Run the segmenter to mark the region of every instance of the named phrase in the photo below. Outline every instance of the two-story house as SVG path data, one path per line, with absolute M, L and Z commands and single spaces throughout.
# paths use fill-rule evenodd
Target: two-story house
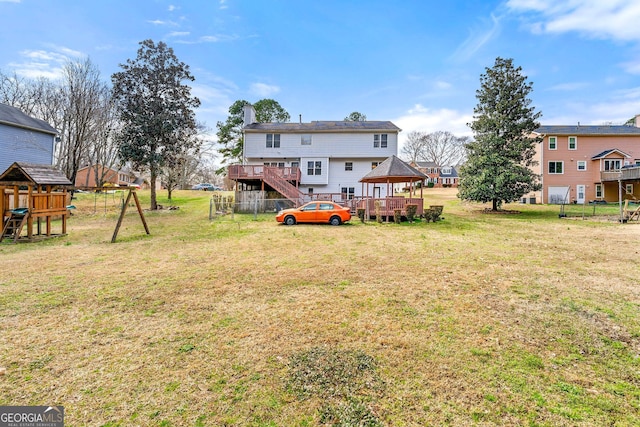
M 611 202 L 627 199 L 635 200 L 640 199 L 640 114 L 635 119 L 634 125 L 584 125 L 566 126 L 544 125 L 535 132 L 544 137 L 535 155 L 540 165 L 533 170 L 541 175 L 542 189 L 538 196 L 542 203 L 582 203 L 597 200 Z
M 243 165 L 231 166 L 229 170 L 229 179 L 265 191 L 274 190 L 297 203 L 319 194 L 327 196 L 338 195 L 345 199 L 363 196 L 363 185 L 358 181 L 384 160 L 397 153 L 399 128 L 389 121 L 315 121 L 308 123 L 255 123 L 255 110 L 248 104 L 244 112 L 244 126 Z M 386 187 L 377 185 L 373 190 L 373 197 L 385 197 Z
M 0 173 L 5 170 L 15 162 L 23 162 L 37 164 L 52 165 L 55 140 L 58 133 L 54 128 L 44 121 L 31 117 L 14 107 L 4 104 L 0 104 Z
M 429 177 L 427 183 L 429 186 L 438 187 L 457 187 L 458 185 L 459 177 L 456 168 L 453 166 L 440 166 L 433 162 L 427 162 L 420 161 L 410 164 L 415 167 L 421 172 Z

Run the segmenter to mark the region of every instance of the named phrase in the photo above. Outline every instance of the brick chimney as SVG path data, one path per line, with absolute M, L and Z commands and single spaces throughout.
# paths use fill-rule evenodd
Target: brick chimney
M 639 114 L 635 116 L 635 127 L 639 127 L 640 129 L 640 114 Z

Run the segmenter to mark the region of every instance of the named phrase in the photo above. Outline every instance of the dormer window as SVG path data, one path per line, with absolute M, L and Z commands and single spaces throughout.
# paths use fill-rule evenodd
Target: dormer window
M 448 175 L 452 173 L 452 168 L 450 167 L 444 167 L 441 169 L 441 173 L 444 175 Z

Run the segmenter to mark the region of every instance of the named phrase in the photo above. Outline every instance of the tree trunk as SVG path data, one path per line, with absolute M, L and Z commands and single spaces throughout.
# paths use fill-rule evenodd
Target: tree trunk
M 153 210 L 157 210 L 156 189 L 156 185 L 157 173 L 155 167 L 151 167 L 150 172 L 150 185 L 151 189 L 150 198 L 150 209 Z
M 492 206 L 493 204 L 492 209 L 493 211 L 497 211 L 498 209 L 498 199 L 493 199 L 492 202 Z

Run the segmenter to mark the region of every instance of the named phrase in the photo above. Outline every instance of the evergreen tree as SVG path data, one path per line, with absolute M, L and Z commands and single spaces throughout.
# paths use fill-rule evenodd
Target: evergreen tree
M 151 196 L 151 209 L 157 209 L 156 194 L 156 181 L 163 166 L 173 166 L 183 157 L 184 153 L 196 151 L 201 141 L 196 137 L 197 129 L 194 109 L 200 105 L 198 98 L 191 96 L 191 88 L 181 82 L 194 80 L 187 65 L 178 60 L 172 49 L 163 42 L 156 44 L 151 40 L 142 41 L 135 60 L 130 59 L 120 66 L 123 70 L 112 75 L 114 97 L 117 101 L 122 128 L 117 138 L 120 142 L 119 153 L 122 160 L 133 162 L 134 166 L 147 168 L 150 174 Z
M 244 105 L 250 105 L 249 101 L 239 100 L 233 103 L 229 109 L 229 116 L 225 122 L 216 122 L 218 142 L 221 146 L 218 151 L 223 157 L 223 163 L 226 164 L 238 163 L 242 161 L 243 141 Z M 256 121 L 260 123 L 284 123 L 290 121 L 290 115 L 278 102 L 272 99 L 263 99 L 253 104 L 254 109 L 256 113 Z M 218 171 L 223 171 L 224 167 Z
M 542 114 L 534 110 L 528 97 L 532 89 L 532 85 L 522 73 L 521 67 L 514 67 L 512 59 L 505 59 L 498 57 L 493 68 L 486 68 L 486 72 L 480 76 L 481 86 L 476 93 L 478 103 L 474 110 L 474 121 L 469 125 L 474 132 L 475 140 L 466 145 L 467 161 L 460 169 L 459 194 L 460 199 L 485 203 L 492 202 L 492 210 L 497 211 L 504 202 L 513 202 L 529 192 L 539 190 L 539 177 L 530 169 L 538 163 L 533 159 L 536 151 L 536 146 L 542 139 L 532 134 L 540 125 L 537 120 Z

